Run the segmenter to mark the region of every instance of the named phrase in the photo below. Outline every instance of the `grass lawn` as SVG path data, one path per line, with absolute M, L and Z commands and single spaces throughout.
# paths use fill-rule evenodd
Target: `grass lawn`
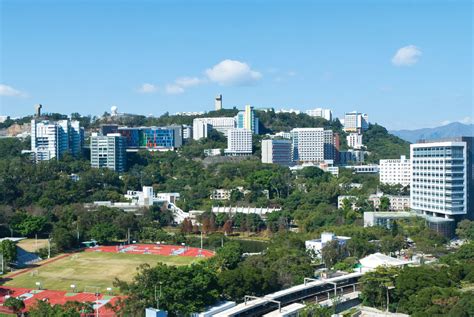
M 37 241 L 34 239 L 26 239 L 18 242 L 18 246 L 29 252 L 35 252 L 40 249 L 43 248 L 47 247 L 48 244 L 47 239 L 38 239 Z
M 8 286 L 30 288 L 36 288 L 35 282 L 40 282 L 43 288 L 55 290 L 70 290 L 70 285 L 75 284 L 79 291 L 84 291 L 84 287 L 89 286 L 99 287 L 101 292 L 105 291 L 107 287 L 112 287 L 112 283 L 116 277 L 126 281 L 131 281 L 136 272 L 136 268 L 143 263 L 154 265 L 160 262 L 171 265 L 186 265 L 201 260 L 197 258 L 177 256 L 166 256 L 146 254 L 132 254 L 88 252 L 82 252 L 39 267 L 33 271 L 18 275 L 3 285 Z M 32 273 L 37 270 L 37 274 Z

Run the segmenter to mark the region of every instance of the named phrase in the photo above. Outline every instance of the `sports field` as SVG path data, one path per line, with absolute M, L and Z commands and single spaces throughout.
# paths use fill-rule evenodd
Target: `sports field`
M 184 256 L 170 256 L 150 254 L 134 254 L 107 252 L 81 252 L 38 267 L 38 268 L 16 276 L 9 280 L 3 285 L 8 286 L 26 288 L 36 288 L 36 282 L 40 282 L 42 288 L 56 290 L 71 290 L 70 285 L 75 284 L 79 292 L 84 290 L 84 288 L 90 286 L 98 287 L 104 293 L 107 287 L 112 287 L 112 283 L 116 277 L 122 280 L 131 281 L 136 272 L 136 268 L 141 264 L 146 263 L 154 265 L 160 262 L 171 265 L 186 265 L 200 260 L 200 258 Z

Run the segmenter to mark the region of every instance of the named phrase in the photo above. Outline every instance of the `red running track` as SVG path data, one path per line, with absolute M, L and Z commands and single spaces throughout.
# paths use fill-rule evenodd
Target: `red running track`
M 201 257 L 205 257 L 206 258 L 214 256 L 216 254 L 214 252 L 209 250 L 191 247 L 185 247 L 173 245 L 165 245 L 143 244 L 131 244 L 133 245 L 117 246 L 100 246 L 89 248 L 84 251 L 89 252 L 107 252 L 116 253 L 139 254 L 151 254 L 155 255 L 176 256 Z
M 47 301 L 52 305 L 60 304 L 62 305 L 69 301 L 88 302 L 96 303 L 96 296 L 92 293 L 78 293 L 72 294 L 65 291 L 47 290 L 37 291 L 31 290 L 33 289 L 8 287 L 0 286 L 0 312 L 8 313 L 12 313 L 12 311 L 6 307 L 2 306 L 7 296 L 16 297 L 22 297 L 24 301 L 25 305 L 24 311 L 27 311 L 36 304 L 37 300 L 43 301 Z M 103 294 L 100 294 L 98 298 L 100 302 L 99 307 L 99 316 L 115 316 L 115 313 L 111 310 L 106 308 L 104 304 L 109 303 L 114 304 L 119 298 L 123 298 L 123 296 L 109 296 L 105 299 Z

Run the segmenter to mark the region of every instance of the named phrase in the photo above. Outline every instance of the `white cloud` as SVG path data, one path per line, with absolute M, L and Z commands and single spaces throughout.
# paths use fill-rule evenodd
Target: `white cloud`
M 440 125 L 443 126 L 447 125 L 451 123 L 451 121 L 447 120 L 445 120 L 441 122 Z
M 0 96 L 17 97 L 21 97 L 26 95 L 25 93 L 18 90 L 10 86 L 4 84 L 0 84 Z
M 467 116 L 463 118 L 458 120 L 453 121 L 447 120 L 445 120 L 441 122 L 440 123 L 441 126 L 447 125 L 454 122 L 459 122 L 465 124 L 474 124 L 474 118 L 470 117 L 471 116 Z
M 227 59 L 210 68 L 205 71 L 205 77 L 180 77 L 176 79 L 171 83 L 166 84 L 162 90 L 157 86 L 149 83 L 145 83 L 136 90 L 140 93 L 153 93 L 159 91 L 161 91 L 167 94 L 182 94 L 188 88 L 204 84 L 209 82 L 213 82 L 222 85 L 249 85 L 259 80 L 263 76 L 259 72 L 252 70 L 249 65 L 243 62 Z M 296 73 L 290 71 L 289 76 L 295 75 Z
M 150 93 L 154 93 L 154 92 L 158 91 L 158 86 L 149 83 L 145 83 L 136 90 L 140 93 L 146 94 Z
M 184 92 L 184 88 L 178 85 L 174 84 L 168 84 L 167 86 L 166 84 L 165 90 L 167 94 L 180 94 Z
M 417 63 L 419 58 L 422 54 L 421 50 L 417 47 L 413 45 L 409 45 L 399 49 L 393 57 L 392 59 L 392 63 L 396 66 L 411 66 Z
M 205 79 L 201 79 L 196 77 L 182 77 L 175 80 L 175 84 L 183 88 L 192 87 L 192 86 L 196 86 L 205 82 Z
M 210 81 L 218 83 L 220 85 L 232 86 L 233 85 L 249 85 L 253 84 L 262 78 L 262 74 L 261 73 L 251 69 L 249 65 L 243 62 L 238 61 L 234 60 L 226 59 L 217 64 L 211 68 L 207 69 L 205 72 Z

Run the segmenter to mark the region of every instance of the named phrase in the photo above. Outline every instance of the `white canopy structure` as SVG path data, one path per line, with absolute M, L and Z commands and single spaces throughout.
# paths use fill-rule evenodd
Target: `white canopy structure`
M 363 258 L 358 262 L 360 262 L 362 266 L 362 270 L 367 270 L 374 269 L 380 266 L 404 266 L 412 263 L 412 261 L 403 260 L 395 258 L 385 255 L 381 253 L 376 253 L 372 254 L 367 256 L 368 257 Z

